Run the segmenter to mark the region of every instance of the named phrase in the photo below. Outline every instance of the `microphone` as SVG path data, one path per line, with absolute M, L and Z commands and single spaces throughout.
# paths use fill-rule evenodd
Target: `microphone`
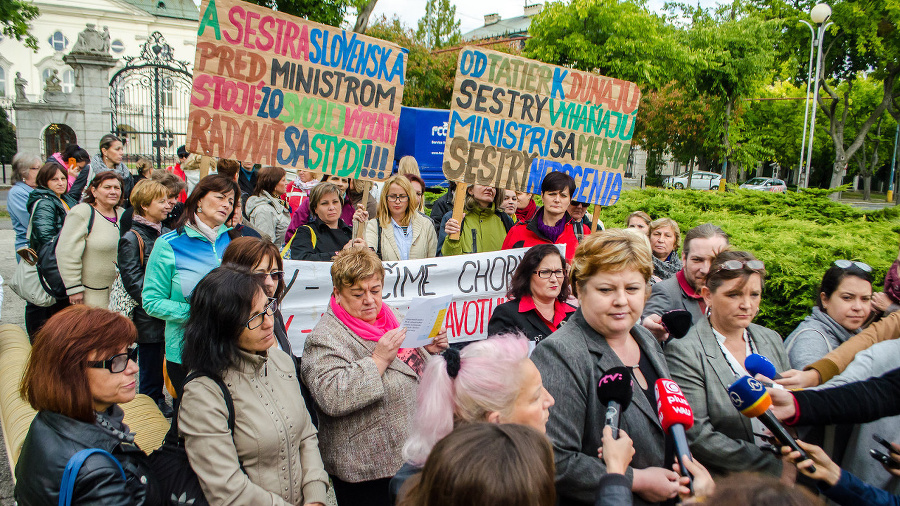
M 633 389 L 630 370 L 626 367 L 617 367 L 609 370 L 602 376 L 598 383 L 597 392 L 600 402 L 607 405 L 605 420 L 605 425 L 609 426 L 613 429 L 612 434 L 614 439 L 618 439 L 619 423 L 619 419 L 620 413 L 626 409 L 631 402 Z
M 772 433 L 781 446 L 788 446 L 794 451 L 799 451 L 803 459 L 810 459 L 809 455 L 797 444 L 793 437 L 789 434 L 781 423 L 769 409 L 772 404 L 771 396 L 760 382 L 748 376 L 743 376 L 728 387 L 729 396 L 734 406 L 745 416 L 752 418 L 758 418 Z M 809 472 L 814 472 L 815 468 L 810 465 Z
M 678 339 L 683 338 L 688 332 L 693 324 L 693 320 L 689 311 L 681 309 L 679 310 L 672 310 L 665 313 L 661 316 L 661 324 L 672 337 Z
M 781 379 L 782 377 L 777 371 L 773 363 L 766 357 L 762 355 L 754 353 L 747 356 L 744 365 L 746 369 L 751 376 L 755 376 L 759 374 L 771 379 Z
M 657 402 L 658 418 L 664 431 L 673 437 L 675 448 L 675 453 L 682 475 L 688 477 L 691 481 L 691 490 L 693 493 L 692 481 L 693 477 L 684 465 L 684 460 L 693 460 L 688 445 L 685 431 L 693 426 L 694 420 L 692 409 L 675 381 L 661 378 L 655 382 L 655 391 Z

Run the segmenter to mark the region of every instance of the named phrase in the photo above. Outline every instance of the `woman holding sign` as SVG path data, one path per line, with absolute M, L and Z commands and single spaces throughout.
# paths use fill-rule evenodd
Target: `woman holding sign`
M 401 449 L 409 434 L 411 422 L 417 407 L 416 396 L 419 378 L 430 357 L 448 347 L 446 331 L 442 331 L 429 346 L 418 348 L 400 348 L 406 335 L 392 309 L 382 302 L 384 269 L 379 258 L 369 248 L 351 248 L 335 256 L 331 271 L 334 290 L 327 310 L 305 341 L 301 373 L 315 400 L 319 418 L 319 435 L 325 468 L 331 476 L 339 506 L 372 505 L 391 505 L 388 490 L 390 479 L 403 464 Z
M 632 372 L 631 405 L 620 413 L 619 425 L 632 439 L 636 453 L 625 474 L 631 488 L 634 504 L 643 505 L 658 503 L 675 497 L 679 491 L 678 475 L 670 469 L 673 462 L 665 460 L 666 437 L 657 415 L 657 403 L 654 386 L 657 379 L 670 377 L 662 350 L 653 335 L 639 324 L 648 290 L 648 282 L 653 269 L 649 244 L 643 236 L 630 231 L 616 229 L 598 232 L 585 238 L 575 252 L 570 275 L 574 293 L 581 305 L 563 327 L 542 341 L 535 349 L 531 357 L 543 377 L 543 385 L 557 401 L 547 423 L 547 434 L 554 446 L 557 474 L 557 490 L 561 505 L 593 505 L 597 483 L 609 472 L 595 452 L 602 444 L 606 406 L 599 401 L 597 387 L 600 379 L 612 369 L 627 366 Z
M 443 256 L 448 256 L 472 253 L 497 251 L 502 249 L 504 238 L 515 222 L 500 209 L 496 199 L 499 190 L 492 187 L 475 184 L 468 186 L 462 223 L 452 218 L 453 210 L 445 214 L 440 228 L 443 232 L 439 238 L 438 244 Z M 460 234 L 457 239 L 450 238 L 454 234 Z
M 527 221 L 520 221 L 510 230 L 503 243 L 502 249 L 508 249 L 533 246 L 539 244 L 564 244 L 566 248 L 565 253 L 566 258 L 569 262 L 574 256 L 575 250 L 578 245 L 578 235 L 586 236 L 591 233 L 590 228 L 580 223 L 576 225 L 582 228 L 582 234 L 576 234 L 568 209 L 576 187 L 574 179 L 566 173 L 560 172 L 551 172 L 543 180 L 541 186 L 541 194 L 543 206 L 538 209 L 533 218 Z
M 401 175 L 390 177 L 384 184 L 384 189 L 381 193 L 376 217 L 366 223 L 366 242 L 382 260 L 391 261 L 430 258 L 436 255 L 437 238 L 430 219 L 417 211 L 417 197 L 408 179 Z

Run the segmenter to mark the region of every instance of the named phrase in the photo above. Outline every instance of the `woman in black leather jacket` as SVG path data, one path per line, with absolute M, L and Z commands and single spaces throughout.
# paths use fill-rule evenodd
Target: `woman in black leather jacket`
M 143 288 L 146 265 L 155 242 L 159 236 L 168 231 L 161 224 L 171 209 L 172 203 L 167 188 L 157 181 L 146 179 L 138 182 L 133 190 L 130 198 L 134 211 L 131 228 L 119 240 L 117 256 L 118 266 L 124 287 L 128 293 L 138 304 L 133 313 L 132 318 L 137 329 L 138 357 L 141 372 L 138 393 L 144 394 L 155 400 L 160 409 L 167 418 L 172 416 L 172 409 L 166 402 L 163 390 L 164 384 L 162 367 L 164 356 L 164 338 L 165 322 L 148 315 L 141 306 L 141 292 Z
M 127 318 L 103 308 L 74 305 L 53 316 L 39 332 L 23 377 L 21 395 L 38 411 L 26 436 L 16 467 L 15 499 L 20 506 L 49 506 L 58 504 L 63 472 L 70 458 L 80 450 L 98 448 L 109 452 L 122 466 L 125 477 L 113 461 L 102 455 L 92 455 L 85 460 L 74 484 L 72 504 L 102 504 L 106 506 L 147 505 L 160 504 L 158 486 L 146 463 L 146 455 L 134 444 L 134 435 L 122 421 L 124 414 L 119 404 L 131 401 L 135 395 L 137 365 L 134 360 L 135 327 Z

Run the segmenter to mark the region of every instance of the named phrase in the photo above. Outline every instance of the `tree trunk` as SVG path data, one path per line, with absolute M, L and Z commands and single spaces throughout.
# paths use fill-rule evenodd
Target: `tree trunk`
M 364 34 L 367 28 L 369 19 L 376 5 L 378 0 L 368 0 L 367 4 L 360 9 L 353 31 L 355 32 Z
M 691 189 L 692 177 L 694 172 L 694 168 L 693 159 L 692 159 L 689 165 L 688 176 L 687 185 L 687 189 Z
M 842 184 L 844 171 L 847 164 L 843 149 L 839 149 L 839 154 L 836 155 L 832 170 L 832 175 L 829 188 L 836 188 Z M 836 192 L 829 195 L 829 199 L 836 201 L 840 199 L 841 192 Z

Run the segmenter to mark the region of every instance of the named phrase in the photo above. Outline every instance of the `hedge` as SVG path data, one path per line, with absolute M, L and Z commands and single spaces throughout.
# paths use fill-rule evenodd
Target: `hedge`
M 624 226 L 626 216 L 636 210 L 643 210 L 654 218 L 667 216 L 679 223 L 682 233 L 699 224 L 710 222 L 722 227 L 731 237 L 734 248 L 750 251 L 766 264 L 767 276 L 760 313 L 755 322 L 775 330 L 786 337 L 810 311 L 815 302 L 822 275 L 835 259 L 860 260 L 872 266 L 875 291 L 880 291 L 886 272 L 897 256 L 900 227 L 900 210 L 891 207 L 878 211 L 866 212 L 829 200 L 827 190 L 811 190 L 800 193 L 776 194 L 766 192 L 743 190 L 720 192 L 685 190 L 644 189 L 624 192 L 616 205 L 601 210 L 601 218 L 607 228 Z

